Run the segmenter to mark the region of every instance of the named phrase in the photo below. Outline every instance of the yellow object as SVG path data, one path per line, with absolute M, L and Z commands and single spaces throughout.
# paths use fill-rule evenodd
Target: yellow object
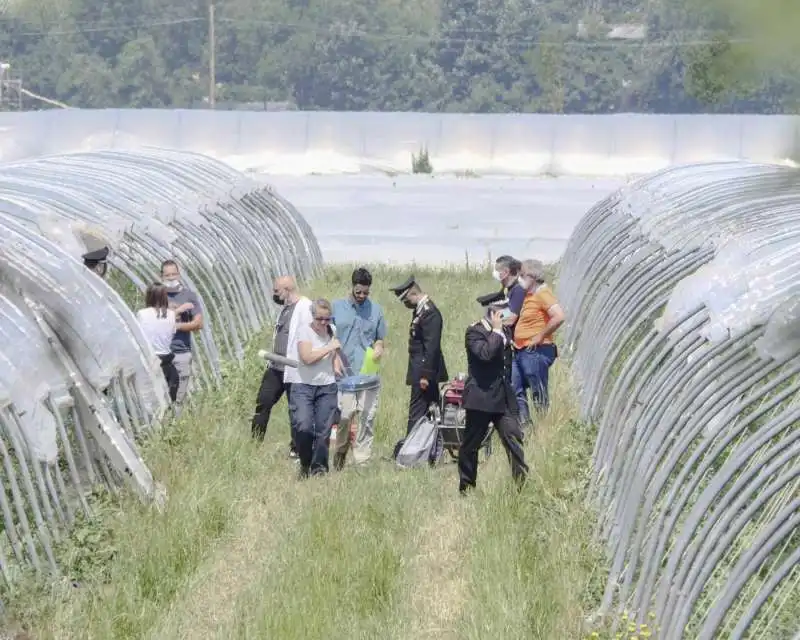
M 366 350 L 360 374 L 365 375 L 374 375 L 378 373 L 380 369 L 380 363 L 374 357 L 374 349 L 370 347 Z

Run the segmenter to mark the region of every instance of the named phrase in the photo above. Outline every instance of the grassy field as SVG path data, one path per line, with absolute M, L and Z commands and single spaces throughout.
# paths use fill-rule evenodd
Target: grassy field
M 390 328 L 377 430 L 377 454 L 371 465 L 301 482 L 295 479 L 295 464 L 287 458 L 288 420 L 284 401 L 275 410 L 265 443 L 256 445 L 249 436 L 249 422 L 263 366 L 254 355 L 267 339 L 251 343 L 245 369 L 230 368 L 224 390 L 199 397 L 179 422 L 148 442 L 143 451 L 156 476 L 169 488 L 170 500 L 162 515 L 127 498 L 95 497 L 99 518 L 78 527 L 61 552 L 66 577 L 55 585 L 23 586 L 10 603 L 10 615 L 35 638 L 262 639 L 413 639 L 420 638 L 569 640 L 584 637 L 583 620 L 599 581 L 597 555 L 590 542 L 591 516 L 582 505 L 593 435 L 577 422 L 567 365 L 560 361 L 553 370 L 553 409 L 526 444 L 532 479 L 520 495 L 512 489 L 507 459 L 500 449 L 480 470 L 478 491 L 467 499 L 458 498 L 456 468 L 451 463 L 432 470 L 402 471 L 385 459 L 404 430 L 408 392 L 404 380 L 409 313 L 386 289 L 405 278 L 405 272 L 387 268 L 374 271 L 373 298 L 384 306 Z M 416 270 L 419 281 L 441 308 L 445 318 L 444 350 L 451 373 L 465 370 L 464 328 L 482 313 L 473 297 L 496 288 L 486 272 Z M 303 291 L 308 295 L 335 298 L 348 294 L 350 268 L 335 268 Z

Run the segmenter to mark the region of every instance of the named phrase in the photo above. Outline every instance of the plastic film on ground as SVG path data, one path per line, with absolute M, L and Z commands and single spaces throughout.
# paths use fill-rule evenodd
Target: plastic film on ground
M 161 262 L 171 258 L 179 263 L 185 284 L 197 292 L 204 310 L 204 326 L 194 339 L 194 393 L 220 384 L 222 361 L 242 361 L 245 345 L 276 316 L 271 298 L 273 277 L 286 273 L 305 280 L 317 274 L 323 260 L 314 235 L 300 214 L 268 186 L 255 182 L 217 160 L 187 152 L 143 151 L 108 151 L 49 157 L 0 166 L 0 479 L 0 515 L 4 520 L 0 539 L 0 571 L 11 584 L 27 566 L 39 571 L 58 571 L 53 550 L 80 512 L 92 514 L 88 494 L 99 484 L 116 491 L 126 485 L 146 500 L 162 501 L 164 494 L 140 455 L 136 441 L 162 425 L 168 410 L 167 390 L 159 362 L 135 318 L 147 285 L 159 279 Z M 80 256 L 103 246 L 110 248 L 108 273 L 104 279 L 85 267 Z
M 597 534 L 606 545 L 611 567 L 600 611 L 616 627 L 632 621 L 650 626 L 654 638 L 790 638 L 800 633 L 800 287 L 800 172 L 786 167 L 738 162 L 717 162 L 676 167 L 640 178 L 603 200 L 587 213 L 570 238 L 559 276 L 559 293 L 570 320 L 565 332 L 565 350 L 572 355 L 583 417 L 598 427 L 589 497 L 599 514 Z

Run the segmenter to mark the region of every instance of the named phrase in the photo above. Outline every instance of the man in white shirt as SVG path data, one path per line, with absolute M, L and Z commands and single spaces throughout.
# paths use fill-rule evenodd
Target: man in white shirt
M 264 440 L 273 407 L 277 404 L 284 395 L 289 399 L 292 384 L 284 380 L 286 367 L 282 363 L 269 362 L 263 376 L 257 396 L 256 405 L 251 425 L 252 436 L 258 441 Z M 281 276 L 274 280 L 272 301 L 282 307 L 274 326 L 272 352 L 280 356 L 287 356 L 293 317 L 297 306 L 303 299 L 298 293 L 294 279 L 288 276 Z M 290 457 L 296 458 L 296 448 L 293 432 L 290 444 Z
M 300 361 L 298 350 L 299 329 L 310 325 L 313 320 L 312 307 L 312 300 L 300 294 L 295 279 L 290 276 L 281 276 L 274 281 L 273 301 L 277 304 L 284 306 L 294 306 L 288 326 L 288 336 L 286 340 L 286 357 L 296 362 Z M 298 370 L 293 367 L 285 367 L 283 373 L 283 381 L 290 409 L 290 428 L 291 432 L 290 457 L 297 459 L 296 437 L 297 433 L 297 426 L 293 417 L 291 391 L 291 384 L 302 382 Z M 276 404 L 280 396 L 274 400 Z

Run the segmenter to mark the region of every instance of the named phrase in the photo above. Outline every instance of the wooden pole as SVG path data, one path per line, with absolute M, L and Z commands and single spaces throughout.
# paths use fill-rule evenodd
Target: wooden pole
M 215 109 L 216 95 L 216 72 L 215 65 L 216 61 L 215 21 L 215 7 L 213 1 L 209 3 L 209 45 L 210 49 L 209 66 L 209 105 L 211 109 Z

